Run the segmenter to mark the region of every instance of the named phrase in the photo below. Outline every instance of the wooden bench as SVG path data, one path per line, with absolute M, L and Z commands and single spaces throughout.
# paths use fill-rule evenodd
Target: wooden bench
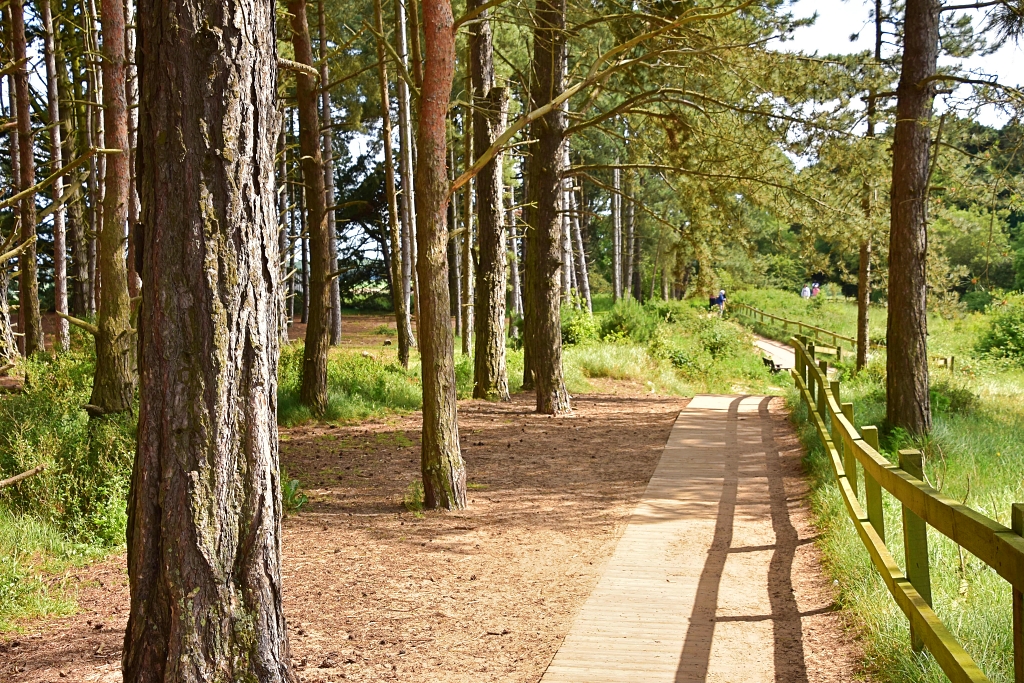
M 777 374 L 783 370 L 782 366 L 774 361 L 773 359 L 767 356 L 762 356 L 762 360 L 764 365 L 769 368 L 772 374 Z

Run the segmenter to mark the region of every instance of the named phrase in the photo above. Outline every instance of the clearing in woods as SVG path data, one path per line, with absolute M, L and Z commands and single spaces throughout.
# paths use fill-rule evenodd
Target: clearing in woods
M 697 681 L 837 681 L 853 679 L 861 653 L 833 607 L 833 594 L 820 569 L 800 462 L 803 452 L 778 398 L 698 396 L 693 402 L 650 394 L 639 384 L 595 379 L 603 393 L 575 397 L 573 417 L 556 419 L 533 413 L 533 396 L 519 393 L 511 403 L 459 402 L 460 433 L 470 479 L 471 508 L 457 513 L 410 514 L 400 503 L 418 474 L 420 413 L 343 426 L 313 425 L 282 430 L 282 463 L 310 494 L 310 504 L 284 521 L 284 596 L 294 663 L 301 682 L 401 680 L 414 682 Z M 24 623 L 22 632 L 0 638 L 0 681 L 118 681 L 128 595 L 122 555 L 72 574 L 82 610 L 74 616 Z

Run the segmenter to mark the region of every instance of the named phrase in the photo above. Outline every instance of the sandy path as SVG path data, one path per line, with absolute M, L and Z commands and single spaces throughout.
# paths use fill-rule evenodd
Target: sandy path
M 696 396 L 677 419 L 658 467 L 601 577 L 541 681 L 546 683 L 768 682 L 848 681 L 854 678 L 856 659 L 838 636 L 830 596 L 810 544 L 814 534 L 798 501 L 804 490 L 792 457 L 781 454 L 768 397 Z

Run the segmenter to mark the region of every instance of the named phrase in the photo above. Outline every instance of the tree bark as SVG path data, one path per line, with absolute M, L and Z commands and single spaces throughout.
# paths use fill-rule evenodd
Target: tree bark
M 891 208 L 887 337 L 887 422 L 892 427 L 900 427 L 917 436 L 931 430 L 927 354 L 926 266 L 927 254 L 927 206 L 929 175 L 930 119 L 934 85 L 929 79 L 936 72 L 939 32 L 939 4 L 934 0 L 908 0 L 906 7 L 902 68 L 897 93 L 897 120 L 894 133 Z
M 460 242 L 453 233 L 457 228 L 459 219 L 458 212 L 458 203 L 453 196 L 449 202 L 449 234 L 448 249 L 450 290 L 452 298 L 452 309 L 454 320 L 454 328 L 456 335 L 462 330 L 462 296 Z M 455 149 L 449 146 L 450 180 L 454 178 L 456 165 L 455 158 Z
M 475 285 L 475 312 L 474 398 L 510 400 L 505 353 L 505 326 L 507 275 L 507 246 L 503 220 L 503 197 L 502 154 L 496 154 L 475 177 L 479 261 Z M 488 14 L 485 10 L 471 30 L 469 38 L 471 58 L 470 65 L 472 87 L 474 148 L 477 160 L 491 147 L 504 130 L 506 124 L 508 101 L 506 89 L 494 87 L 494 70 L 491 28 Z M 471 0 L 468 11 L 479 6 Z
M 12 0 L 10 7 L 12 22 L 12 44 L 14 61 L 22 63 L 14 72 L 17 108 L 18 151 L 20 166 L 20 192 L 35 185 L 35 170 L 33 136 L 30 115 L 31 110 L 28 77 L 28 67 L 23 0 Z M 24 334 L 24 352 L 27 357 L 44 349 L 44 344 L 38 293 L 36 247 L 34 242 L 19 256 L 19 312 L 23 325 L 20 331 Z M 35 193 L 30 193 L 20 204 L 21 242 L 27 241 L 36 235 Z
M 126 29 L 125 33 L 127 68 L 126 80 L 127 84 L 126 92 L 128 105 L 129 175 L 127 234 L 128 291 L 131 298 L 139 297 L 141 290 L 141 279 L 136 267 L 136 242 L 138 238 L 137 232 L 140 210 L 137 183 L 138 88 L 136 49 L 136 30 L 137 18 L 134 13 L 134 3 L 125 1 L 126 15 Z
M 49 0 L 40 0 L 44 37 L 44 52 L 47 80 L 47 99 L 50 129 L 51 174 L 63 167 L 61 119 L 60 115 L 55 52 L 55 40 L 51 9 Z M 51 197 L 56 208 L 53 214 L 54 294 L 56 312 L 67 315 L 68 309 L 66 227 L 65 222 L 66 209 L 60 204 L 64 189 L 63 178 L 59 177 L 51 186 Z M 68 350 L 70 345 L 70 333 L 68 320 L 58 317 L 54 348 L 63 351 Z
M 570 412 L 570 404 L 562 373 L 559 282 L 561 275 L 561 221 L 559 197 L 562 191 L 562 175 L 565 116 L 563 109 L 555 109 L 530 125 L 531 151 L 527 201 L 530 232 L 526 254 L 528 315 L 526 327 L 538 412 L 557 415 Z M 537 0 L 534 15 L 535 24 L 531 108 L 540 108 L 563 91 L 566 72 L 565 0 Z
M 592 298 L 590 289 L 588 269 L 582 236 L 582 216 L 583 204 L 581 200 L 577 205 L 575 192 L 570 192 L 568 196 L 570 204 L 568 208 L 571 215 L 573 236 L 578 257 L 577 262 L 577 280 L 579 284 L 580 292 L 589 313 L 593 312 Z
M 338 269 L 336 212 L 334 208 L 336 202 L 336 191 L 334 179 L 332 122 L 330 90 L 325 87 L 330 83 L 329 78 L 324 0 L 318 0 L 318 20 L 320 63 L 321 103 L 321 117 L 323 136 L 322 144 L 325 185 L 325 202 L 327 209 L 328 255 L 331 273 Z M 340 288 L 338 277 L 331 277 L 330 282 L 330 345 L 341 344 L 342 328 Z
M 621 191 L 621 173 L 616 159 L 616 167 L 613 171 L 612 217 L 613 223 L 613 298 L 615 302 L 621 299 L 623 290 L 622 281 L 622 215 L 621 208 L 622 204 Z
M 249 0 L 139 0 L 140 168 L 143 238 L 143 299 L 140 317 L 141 388 L 137 454 L 131 483 L 127 545 L 131 604 L 122 663 L 125 683 L 236 681 L 275 683 L 293 680 L 281 596 L 281 503 L 276 420 L 279 294 L 273 151 L 278 129 L 274 4 Z
M 515 321 L 515 316 L 523 317 L 522 294 L 520 278 L 518 238 L 516 236 L 516 220 L 514 196 L 514 189 L 509 187 L 509 206 L 507 214 L 508 238 L 509 249 L 508 254 L 510 274 L 509 301 L 512 322 L 509 334 L 513 337 L 518 337 L 521 332 L 518 325 Z
M 102 283 L 99 294 L 97 323 L 98 333 L 95 338 L 96 366 L 90 403 L 105 413 L 126 412 L 133 408 L 136 377 L 135 351 L 137 344 L 130 322 L 130 303 L 124 247 L 125 229 L 128 211 L 129 167 L 128 115 L 126 87 L 125 13 L 122 0 L 101 0 L 101 14 L 104 36 L 102 48 L 104 147 L 122 151 L 107 155 L 102 226 L 98 239 L 98 268 Z
M 396 80 L 399 114 L 400 172 L 402 185 L 401 204 L 403 232 L 403 284 L 407 310 L 420 312 L 419 289 L 416 266 L 417 258 L 417 230 L 418 216 L 415 210 L 414 146 L 414 137 L 412 122 L 411 98 L 408 84 L 402 77 Z M 397 54 L 404 68 L 408 69 L 407 23 L 405 0 L 395 0 Z
M 625 237 L 626 241 L 624 288 L 627 298 L 631 297 L 636 301 L 640 301 L 641 297 L 638 293 L 634 283 L 635 262 L 636 254 L 635 225 L 635 217 L 634 206 L 632 200 L 628 198 L 626 205 Z M 627 187 L 627 192 L 633 188 Z
M 464 355 L 469 355 L 475 330 L 473 305 L 474 297 L 473 287 L 474 278 L 473 239 L 474 232 L 473 189 L 475 185 L 475 179 L 471 179 L 463 188 L 463 232 L 461 238 L 461 256 L 460 260 L 462 281 L 461 291 L 462 297 L 460 304 L 462 311 L 461 350 Z M 473 116 L 470 107 L 465 107 L 463 120 L 464 165 L 468 170 L 473 164 Z
M 322 416 L 327 409 L 327 365 L 330 342 L 330 261 L 329 234 L 326 215 L 324 167 L 321 152 L 320 120 L 318 112 L 317 81 L 306 73 L 296 73 L 299 126 L 299 136 L 309 250 L 308 290 L 306 295 L 309 308 L 305 340 L 300 401 L 318 416 Z M 292 41 L 296 62 L 315 67 L 306 14 L 306 0 L 289 0 L 288 9 L 291 16 Z
M 384 151 L 385 183 L 388 205 L 388 219 L 391 248 L 391 262 L 392 300 L 395 311 L 398 348 L 398 359 L 403 367 L 408 368 L 410 350 L 413 338 L 407 301 L 404 290 L 405 272 L 403 241 L 400 228 L 392 143 L 392 130 L 390 114 L 390 96 L 387 71 L 386 53 L 382 38 L 377 38 L 378 84 L 380 90 L 382 125 L 381 134 Z M 384 36 L 381 0 L 374 0 L 374 18 L 377 35 Z
M 11 322 L 8 298 L 10 276 L 6 264 L 0 263 L 0 365 L 6 365 L 14 362 L 20 355 L 18 349 Z
M 455 38 L 450 0 L 424 0 L 423 7 L 426 53 L 423 85 L 419 109 L 416 211 L 418 219 L 418 268 L 421 287 L 419 329 L 421 345 L 423 399 L 423 425 L 421 459 L 425 506 L 429 508 L 460 509 L 466 507 L 466 475 L 459 444 L 456 408 L 456 384 L 454 366 L 454 338 L 450 320 L 450 301 L 448 296 L 446 247 L 447 241 L 446 216 L 449 187 L 446 170 L 446 120 L 455 67 Z
M 867 181 L 864 188 L 862 205 L 867 221 L 868 235 L 860 242 L 859 257 L 857 301 L 858 311 L 857 336 L 856 370 L 862 370 L 866 365 L 870 343 L 869 332 L 869 318 L 871 291 L 872 220 L 874 197 L 874 190 Z M 877 64 L 881 62 L 881 52 L 883 40 L 882 11 L 882 0 L 874 0 L 875 38 L 874 58 Z M 870 139 L 875 137 L 875 120 L 877 109 L 877 99 L 875 91 L 870 90 L 867 103 L 866 137 Z

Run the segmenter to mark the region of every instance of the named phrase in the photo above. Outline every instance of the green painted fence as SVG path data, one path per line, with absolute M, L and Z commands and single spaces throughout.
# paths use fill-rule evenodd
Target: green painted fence
M 1011 585 L 1013 609 L 1015 682 L 1024 683 L 1024 540 L 1024 505 L 1013 505 L 1011 529 L 944 495 L 922 481 L 921 454 L 914 450 L 899 451 L 899 463 L 893 464 L 879 452 L 877 428 L 864 426 L 858 431 L 853 424 L 853 404 L 841 402 L 841 383 L 828 380 L 828 362 L 816 358 L 816 348 L 802 334 L 791 341 L 796 353 L 796 365 L 791 374 L 829 459 L 851 521 L 892 596 L 909 620 L 912 647 L 917 651 L 926 646 L 952 682 L 981 682 L 989 680 L 932 610 L 927 538 L 928 525 L 987 564 Z M 883 488 L 903 505 L 905 573 L 899 568 L 885 542 L 882 496 Z M 865 489 L 865 507 L 857 497 L 861 479 Z

